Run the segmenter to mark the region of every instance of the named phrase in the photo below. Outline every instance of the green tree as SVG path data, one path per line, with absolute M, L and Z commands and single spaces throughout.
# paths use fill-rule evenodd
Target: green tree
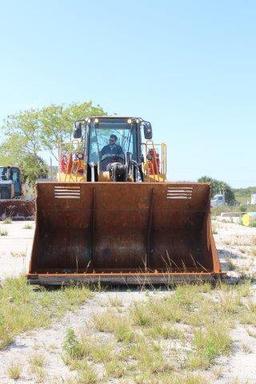
M 205 183 L 210 183 L 211 187 L 211 197 L 212 197 L 216 194 L 220 193 L 224 193 L 225 197 L 225 201 L 230 205 L 234 205 L 235 203 L 236 202 L 234 193 L 232 189 L 228 184 L 223 181 L 218 180 L 210 177 L 208 176 L 204 176 L 200 178 L 199 177 L 198 182 Z
M 20 166 L 19 164 L 23 177 L 24 181 L 29 183 L 30 184 L 34 184 L 38 178 L 47 178 L 49 171 L 48 167 L 44 160 L 38 156 L 36 155 L 30 154 L 25 156 L 21 159 Z
M 89 116 L 96 116 L 107 115 L 100 106 L 93 106 L 92 102 L 84 102 L 86 103 L 76 104 L 75 103 L 65 106 L 51 105 L 43 108 L 39 111 L 37 120 L 38 130 L 40 137 L 40 142 L 43 150 L 48 150 L 56 159 L 56 149 L 59 145 L 72 139 L 73 128 L 74 122 Z
M 57 161 L 57 148 L 63 143 L 68 141 L 72 138 L 73 126 L 75 121 L 93 115 L 98 116 L 106 114 L 100 106 L 95 106 L 90 102 L 76 103 L 68 105 L 51 105 L 38 109 L 31 109 L 8 116 L 2 128 L 2 132 L 5 138 L 0 146 L 0 165 L 14 165 L 19 166 L 22 170 L 26 180 L 32 183 L 39 177 L 45 177 L 47 167 L 42 158 L 41 153 L 50 153 Z
M 44 160 L 41 158 L 33 151 L 27 146 L 27 142 L 26 138 L 18 134 L 12 134 L 0 147 L 0 165 L 6 166 L 10 165 L 14 165 L 19 166 L 22 172 L 22 179 L 30 184 L 34 184 L 38 178 L 47 177 L 48 173 L 48 167 Z
M 16 133 L 6 138 L 6 139 L 0 146 L 0 165 L 6 166 L 11 165 L 17 165 L 21 163 L 21 161 L 25 154 L 30 152 L 26 147 L 27 141 L 24 137 Z

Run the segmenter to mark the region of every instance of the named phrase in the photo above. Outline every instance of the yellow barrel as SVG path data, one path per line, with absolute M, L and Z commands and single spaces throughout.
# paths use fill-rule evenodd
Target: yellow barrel
M 242 217 L 242 224 L 245 226 L 252 226 L 255 222 L 256 224 L 256 212 L 249 212 L 245 214 Z

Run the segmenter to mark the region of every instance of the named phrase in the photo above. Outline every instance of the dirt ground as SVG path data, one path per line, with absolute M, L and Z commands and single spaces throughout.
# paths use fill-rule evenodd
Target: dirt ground
M 34 231 L 34 222 L 30 221 L 17 221 L 10 224 L 0 224 L 0 229 L 5 229 L 7 232 L 7 236 L 0 236 L 0 281 L 7 277 L 13 277 L 18 275 L 27 271 L 32 247 L 32 242 Z
M 111 301 L 116 298 L 121 301 L 124 311 L 133 303 L 144 298 L 148 295 L 165 295 L 166 291 L 140 291 L 121 290 L 110 292 L 98 292 L 76 312 L 67 314 L 61 322 L 55 323 L 50 329 L 36 330 L 19 335 L 13 344 L 4 350 L 0 351 L 0 384 L 8 384 L 15 381 L 8 379 L 7 368 L 12 362 L 19 361 L 22 367 L 22 377 L 15 382 L 20 383 L 36 383 L 35 378 L 29 369 L 28 362 L 30 357 L 37 353 L 43 354 L 47 363 L 47 377 L 41 380 L 45 383 L 64 383 L 66 379 L 70 378 L 73 374 L 63 362 L 61 356 L 63 339 L 67 328 L 71 327 L 77 330 L 86 327 L 92 331 L 91 320 L 95 314 L 101 313 L 111 306 Z M 236 277 L 245 276 L 256 277 L 256 228 L 246 228 L 234 223 L 224 223 L 214 219 L 213 224 L 214 234 L 223 270 Z M 232 331 L 232 337 L 234 344 L 231 356 L 218 358 L 216 366 L 212 369 L 219 370 L 220 374 L 215 374 L 216 378 L 211 382 L 215 384 L 256 384 L 256 325 L 250 326 L 250 333 L 246 327 L 240 326 Z M 17 276 L 27 270 L 31 250 L 34 227 L 34 222 L 31 228 L 27 228 L 26 222 L 15 222 L 11 224 L 2 225 L 8 232 L 7 236 L 1 236 L 0 241 L 0 280 L 10 276 Z M 125 383 L 120 379 L 115 379 L 112 383 Z

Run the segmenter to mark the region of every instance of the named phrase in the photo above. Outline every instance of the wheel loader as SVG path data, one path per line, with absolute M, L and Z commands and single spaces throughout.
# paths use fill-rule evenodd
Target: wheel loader
M 36 227 L 28 278 L 31 283 L 46 285 L 60 285 L 73 283 L 148 284 L 170 284 L 182 281 L 213 281 L 221 276 L 221 269 L 211 229 L 210 214 L 210 185 L 205 183 L 171 182 L 166 180 L 167 165 L 166 144 L 155 144 L 152 140 L 152 126 L 148 121 L 134 117 L 105 117 L 93 116 L 75 123 L 74 140 L 70 145 L 60 149 L 59 160 L 59 170 L 57 182 L 41 182 L 37 183 L 36 214 Z
M 19 168 L 15 166 L 0 166 L 0 220 L 9 217 L 13 219 L 31 219 L 34 217 L 35 209 L 35 205 L 33 200 L 25 200 L 23 196 L 21 176 L 21 172 Z

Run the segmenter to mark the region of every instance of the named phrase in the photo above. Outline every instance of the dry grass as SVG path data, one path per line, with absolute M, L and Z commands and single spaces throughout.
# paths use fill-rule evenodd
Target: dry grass
M 114 350 L 112 345 L 107 343 L 103 344 L 105 343 L 96 342 L 95 344 L 91 346 L 90 356 L 92 360 L 96 363 L 106 363 L 112 361 L 114 358 Z
M 113 333 L 117 340 L 121 342 L 132 342 L 134 335 L 131 325 L 130 319 L 126 316 L 122 316 L 116 313 L 107 311 L 102 314 L 93 317 L 93 327 L 100 332 L 106 332 Z
M 22 370 L 21 366 L 17 363 L 12 362 L 14 363 L 9 364 L 11 365 L 7 368 L 7 373 L 9 378 L 14 380 L 18 380 L 20 378 L 22 371 Z
M 95 372 L 89 365 L 85 364 L 79 374 L 78 381 L 79 384 L 95 384 L 99 383 L 97 375 Z
M 138 326 L 145 327 L 152 326 L 156 323 L 158 315 L 158 313 L 146 303 L 135 303 L 131 313 L 133 323 Z
M 176 339 L 183 340 L 185 336 L 185 332 L 181 330 L 174 326 L 170 326 L 167 322 L 167 324 L 155 324 L 157 325 L 151 327 L 147 330 L 145 330 L 145 334 L 154 339 L 162 339 L 160 338 L 167 339 Z
M 1 222 L 4 224 L 12 224 L 12 218 L 11 217 L 7 217 Z
M 116 322 L 116 318 L 114 314 L 112 312 L 108 312 L 108 311 L 100 315 L 96 314 L 98 315 L 93 316 L 92 323 L 95 329 L 100 332 L 111 332 L 113 331 L 114 323 Z
M 231 348 L 232 344 L 231 339 L 229 335 L 229 327 L 221 322 L 216 325 L 211 324 L 209 327 L 201 329 L 196 330 L 194 334 L 193 343 L 193 351 L 188 357 L 187 363 L 187 367 L 191 369 L 195 369 L 202 368 L 207 369 L 213 363 L 215 358 L 221 355 L 225 355 L 230 353 Z
M 251 347 L 247 344 L 243 343 L 241 346 L 241 349 L 244 353 L 249 354 L 253 352 Z
M 0 227 L 0 236 L 3 237 L 8 236 L 8 232 L 6 228 L 4 227 Z
M 18 334 L 33 328 L 46 327 L 53 321 L 61 317 L 69 310 L 76 308 L 91 296 L 91 292 L 86 288 L 70 287 L 52 291 L 47 291 L 42 288 L 40 290 L 34 291 L 33 287 L 28 285 L 25 277 L 15 278 L 5 280 L 0 291 L 0 350 L 12 342 L 13 338 Z
M 113 297 L 109 297 L 109 305 L 113 307 L 122 307 L 123 305 L 122 300 L 120 300 L 120 299 L 117 295 Z
M 32 229 L 33 227 L 31 223 L 25 223 L 23 227 L 23 229 Z
M 200 375 L 189 374 L 189 376 L 183 379 L 182 383 L 187 384 L 205 384 L 205 378 Z M 177 384 L 179 383 L 177 380 Z
M 121 382 L 124 384 L 128 383 L 143 384 L 204 384 L 206 383 L 205 379 L 206 378 L 199 374 L 194 374 L 190 372 L 189 374 L 179 374 L 175 372 L 160 372 L 159 374 L 153 375 L 140 374 L 132 378 L 134 380 L 130 381 L 125 381 Z
M 247 235 L 241 236 L 243 235 L 235 235 L 237 236 L 233 236 L 224 240 L 223 239 L 223 244 L 228 245 L 237 246 L 235 247 L 249 246 L 255 245 L 255 237 L 254 237 Z
M 46 360 L 45 356 L 40 353 L 35 353 L 30 357 L 29 361 L 30 371 L 35 378 L 38 383 L 39 381 L 39 383 L 44 381 L 46 377 Z
M 134 367 L 138 374 L 142 372 L 149 377 L 153 374 L 157 374 L 160 372 L 168 372 L 172 371 L 172 367 L 165 358 L 162 350 L 158 343 L 151 341 L 147 338 L 142 337 L 138 336 L 130 351 L 130 357 L 136 361 Z
M 253 301 L 247 301 L 243 306 L 241 311 L 239 314 L 239 319 L 242 324 L 256 325 L 256 303 Z
M 193 375 L 191 371 L 206 370 L 215 363 L 216 358 L 230 353 L 232 346 L 230 331 L 237 323 L 239 319 L 249 324 L 256 320 L 256 306 L 247 298 L 251 293 L 250 281 L 244 284 L 233 287 L 222 284 L 218 285 L 214 291 L 209 285 L 181 286 L 161 297 L 148 295 L 147 299 L 142 302 L 135 303 L 125 312 L 119 313 L 116 305 L 112 306 L 103 313 L 93 318 L 93 327 L 98 331 L 97 338 L 84 335 L 78 337 L 72 330 L 67 334 L 63 348 L 64 362 L 81 374 L 84 364 L 88 364 L 94 375 L 100 365 L 104 376 L 100 378 L 96 375 L 98 382 L 106 382 L 119 378 L 125 382 L 131 382 L 139 384 L 176 384 L 180 383 L 197 384 L 205 382 L 201 375 Z
M 27 254 L 25 251 L 11 251 L 11 256 L 17 258 L 26 258 Z
M 69 380 L 64 384 L 97 384 L 101 381 L 99 381 L 96 373 L 93 369 L 93 368 L 89 366 L 86 362 L 83 362 L 83 365 L 79 372 L 78 376 L 74 379 Z
M 106 368 L 106 372 L 113 374 L 115 368 L 119 364 L 114 352 L 112 345 L 107 343 L 101 343 L 95 338 L 84 336 L 80 338 L 77 337 L 73 329 L 68 329 L 63 344 L 63 361 L 73 370 L 77 370 L 79 374 L 77 379 L 71 383 L 86 383 L 91 384 L 100 382 L 92 366 L 92 362 L 95 364 L 103 364 Z
M 115 359 L 108 362 L 104 365 L 107 377 L 116 378 L 120 378 L 124 376 L 126 372 L 126 367 L 124 363 L 119 361 L 116 359 Z
M 105 363 L 111 361 L 113 354 L 113 348 L 111 344 L 107 343 L 101 343 L 95 338 L 84 336 L 78 339 L 73 329 L 68 329 L 65 338 L 63 345 L 63 358 L 64 362 L 73 367 L 79 367 L 78 361 L 82 361 L 86 358 L 95 362 L 96 363 Z
M 232 260 L 227 260 L 226 265 L 227 271 L 232 271 L 236 270 L 236 266 Z
M 35 352 L 30 358 L 29 360 L 31 368 L 32 367 L 36 367 L 43 368 L 46 364 L 46 359 L 44 355 L 40 353 Z

